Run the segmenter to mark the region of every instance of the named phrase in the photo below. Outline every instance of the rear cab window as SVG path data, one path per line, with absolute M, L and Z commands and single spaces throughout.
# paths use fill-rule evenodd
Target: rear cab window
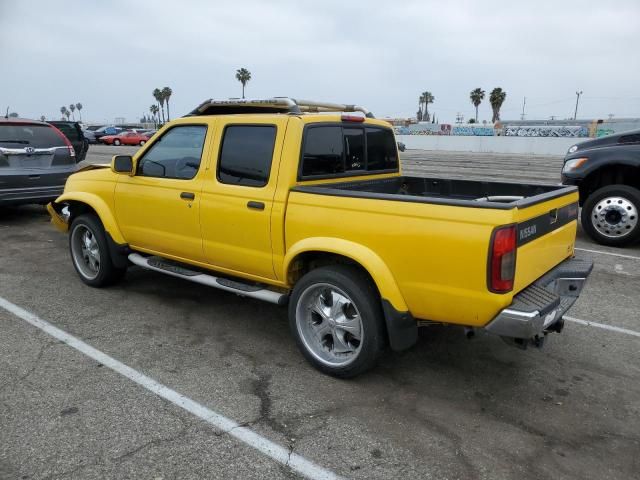
M 303 136 L 303 142 L 299 173 L 299 180 L 306 180 L 372 174 L 398 172 L 398 156 L 395 140 L 391 129 L 376 125 L 311 124 L 306 126 Z

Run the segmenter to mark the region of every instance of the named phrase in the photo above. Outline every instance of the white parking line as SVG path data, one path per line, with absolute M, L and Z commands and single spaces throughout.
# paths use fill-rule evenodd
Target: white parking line
M 573 317 L 567 316 L 563 316 L 564 319 L 581 325 L 590 326 L 603 329 L 625 334 L 640 337 L 640 332 L 632 330 L 614 326 L 599 323 L 580 319 Z
M 168 401 L 194 415 L 274 460 L 288 467 L 307 478 L 317 480 L 342 479 L 337 474 L 321 467 L 301 456 L 291 452 L 288 448 L 282 446 L 260 435 L 249 428 L 241 425 L 235 421 L 204 406 L 177 392 L 100 351 L 77 338 L 56 327 L 32 313 L 0 297 L 0 307 L 64 343 Z
M 636 260 L 640 260 L 640 257 L 636 256 L 621 254 L 615 253 L 596 250 L 580 248 L 576 247 L 575 250 L 599 254 L 614 256 L 622 258 L 632 259 Z

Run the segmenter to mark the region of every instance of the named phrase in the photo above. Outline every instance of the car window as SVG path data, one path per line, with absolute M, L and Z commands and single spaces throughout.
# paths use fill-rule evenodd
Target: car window
M 391 129 L 375 127 L 325 125 L 319 126 L 313 125 L 305 129 L 301 173 L 302 178 L 309 177 L 343 176 L 351 172 L 357 174 L 358 171 L 397 171 L 398 167 L 397 147 Z
M 80 136 L 77 130 L 74 125 L 62 123 L 57 124 L 53 124 L 57 128 L 72 142 L 80 140 Z
M 65 146 L 65 142 L 61 135 L 48 125 L 22 124 L 8 124 L 0 125 L 0 145 L 5 146 L 13 144 L 15 146 L 27 146 L 35 148 L 48 148 L 52 147 Z
M 343 156 L 343 147 L 342 128 L 339 126 L 324 126 L 309 128 L 305 134 L 302 173 L 303 176 L 326 175 L 340 173 L 344 173 Z
M 619 142 L 620 143 L 640 143 L 640 134 L 628 134 L 630 135 L 625 135 L 620 137 Z
M 268 183 L 275 143 L 276 127 L 269 125 L 232 125 L 225 128 L 218 164 L 218 179 L 221 183 L 256 187 L 261 187 Z
M 201 125 L 185 125 L 174 127 L 168 131 L 154 143 L 141 159 L 138 166 L 137 175 L 152 177 L 180 179 L 191 179 L 195 177 L 200 165 L 207 128 Z

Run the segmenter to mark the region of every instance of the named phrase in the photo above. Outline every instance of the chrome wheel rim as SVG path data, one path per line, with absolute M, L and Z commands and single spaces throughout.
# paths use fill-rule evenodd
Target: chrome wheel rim
M 612 196 L 600 200 L 594 207 L 591 213 L 591 221 L 594 228 L 602 235 L 609 238 L 621 238 L 627 236 L 636 228 L 638 221 L 638 209 L 634 203 L 623 197 L 617 196 Z
M 95 279 L 100 271 L 101 258 L 99 246 L 95 235 L 91 229 L 84 225 L 77 225 L 71 233 L 71 251 L 73 260 L 76 267 L 82 276 L 90 280 Z
M 308 287 L 301 295 L 296 307 L 296 324 L 299 335 L 305 347 L 319 362 L 332 367 L 339 367 L 348 365 L 355 361 L 362 349 L 363 329 L 360 313 L 356 305 L 346 293 L 335 286 L 327 283 L 320 283 Z

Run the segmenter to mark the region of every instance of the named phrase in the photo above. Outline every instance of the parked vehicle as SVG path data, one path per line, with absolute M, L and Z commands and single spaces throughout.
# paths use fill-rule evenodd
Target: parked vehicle
M 94 135 L 98 143 L 102 143 L 101 138 L 108 135 L 116 135 L 123 131 L 123 129 L 119 127 L 111 126 L 106 126 L 98 129 L 94 131 Z
M 584 230 L 592 239 L 601 244 L 622 247 L 640 241 L 640 223 L 639 219 L 640 209 L 640 130 L 633 130 L 583 142 L 572 146 L 565 157 L 562 173 L 562 184 L 579 186 L 581 213 L 581 223 Z
M 86 131 L 87 130 L 94 132 L 99 129 L 105 127 L 104 125 L 90 125 L 86 127 Z
M 121 145 L 138 145 L 143 146 L 149 139 L 148 135 L 133 131 L 125 131 L 115 135 L 109 135 L 101 137 L 101 142 L 105 144 L 118 146 Z
M 76 161 L 79 162 L 85 159 L 89 146 L 89 141 L 85 136 L 78 122 L 68 121 L 49 121 L 49 123 L 59 129 L 69 140 L 75 149 L 76 155 Z
M 96 144 L 97 142 L 96 138 L 95 137 L 95 132 L 92 130 L 83 130 L 83 133 L 89 144 Z
M 34 120 L 11 118 L 0 118 L 0 205 L 14 204 L 47 203 L 59 196 L 63 191 L 64 185 L 69 175 L 76 171 L 76 153 L 69 139 L 57 128 L 47 123 Z
M 288 307 L 291 332 L 304 356 L 321 371 L 340 377 L 354 376 L 373 366 L 385 345 L 400 351 L 416 343 L 418 324 L 440 323 L 487 330 L 521 347 L 542 345 L 547 333 L 562 331 L 564 314 L 577 298 L 592 268 L 591 261 L 574 258 L 578 193 L 575 187 L 411 177 L 401 174 L 395 137 L 388 123 L 376 119 L 363 107 L 279 99 L 207 101 L 183 118 L 168 123 L 135 156 L 115 155 L 110 167 L 94 165 L 68 179 L 64 194 L 48 206 L 54 224 L 69 234 L 70 255 L 81 280 L 94 288 L 110 284 L 123 277 L 130 262 L 143 268 Z

